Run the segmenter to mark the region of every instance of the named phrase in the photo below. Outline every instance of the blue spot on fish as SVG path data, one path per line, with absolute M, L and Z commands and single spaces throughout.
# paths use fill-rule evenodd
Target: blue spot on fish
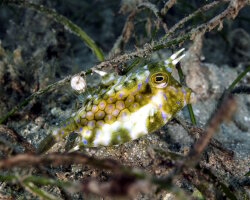
M 179 107 L 179 101 L 176 102 Z
M 164 122 L 166 119 L 167 115 L 162 112 L 161 111 L 161 116 Z
M 185 94 L 186 94 L 186 92 L 184 88 L 181 88 L 182 93 Z
M 91 132 L 90 130 L 87 130 L 86 133 L 87 136 L 90 136 Z
M 171 73 L 172 71 L 172 69 L 168 67 L 167 68 L 166 67 L 167 71 Z
M 163 93 L 163 97 L 166 102 L 167 100 L 167 98 L 165 93 Z
M 84 145 L 87 145 L 87 142 L 84 138 L 82 141 Z
M 149 80 L 149 76 L 148 76 L 145 81 L 146 85 L 147 84 Z
M 142 84 L 140 82 L 137 87 L 137 90 L 140 90 Z
M 82 130 L 82 126 L 80 129 L 79 127 L 79 132 L 83 131 Z
M 61 131 L 62 136 L 64 133 L 64 131 Z

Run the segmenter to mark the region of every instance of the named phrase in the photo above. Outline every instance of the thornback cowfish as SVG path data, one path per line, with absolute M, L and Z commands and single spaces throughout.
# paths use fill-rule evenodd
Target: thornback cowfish
M 184 55 L 179 56 L 184 49 L 179 50 L 163 63 L 152 63 L 140 68 L 133 72 L 128 73 L 126 76 L 119 76 L 115 77 L 111 74 L 104 76 L 100 88 L 95 91 L 83 104 L 81 108 L 60 128 L 54 131 L 53 134 L 58 141 L 73 132 L 79 134 L 80 138 L 78 146 L 94 147 L 103 146 L 109 146 L 124 143 L 138 138 L 142 136 L 155 131 L 160 128 L 165 124 L 180 110 L 186 105 L 194 101 L 194 94 L 189 88 L 182 85 L 171 75 L 171 71 Z

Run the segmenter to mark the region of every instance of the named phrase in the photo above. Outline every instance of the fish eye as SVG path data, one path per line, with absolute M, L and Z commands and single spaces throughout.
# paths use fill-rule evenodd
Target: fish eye
M 162 88 L 166 87 L 168 82 L 168 78 L 167 74 L 163 73 L 156 73 L 151 76 L 151 80 L 154 86 L 156 86 L 158 88 Z
M 164 79 L 164 77 L 160 75 L 159 75 L 155 77 L 155 82 L 162 82 Z

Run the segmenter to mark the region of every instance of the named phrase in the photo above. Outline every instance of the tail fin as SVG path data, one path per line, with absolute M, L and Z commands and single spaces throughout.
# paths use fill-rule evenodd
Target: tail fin
M 37 152 L 38 153 L 44 153 L 50 149 L 54 144 L 60 141 L 71 133 L 75 131 L 77 127 L 75 120 L 72 118 L 70 118 L 66 120 L 65 123 L 62 124 L 61 128 L 56 128 L 50 131 L 49 135 L 46 136 L 41 142 L 38 147 Z
M 37 149 L 37 153 L 40 154 L 47 152 L 56 142 L 56 138 L 52 135 L 54 134 L 50 134 L 46 136 L 40 143 Z

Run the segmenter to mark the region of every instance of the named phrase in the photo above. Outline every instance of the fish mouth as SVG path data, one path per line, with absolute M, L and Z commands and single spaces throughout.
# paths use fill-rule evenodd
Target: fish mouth
M 157 88 L 165 88 L 167 85 L 167 83 L 162 83 L 155 86 Z
M 189 103 L 192 104 L 197 102 L 197 98 L 194 92 L 191 92 L 189 100 Z

